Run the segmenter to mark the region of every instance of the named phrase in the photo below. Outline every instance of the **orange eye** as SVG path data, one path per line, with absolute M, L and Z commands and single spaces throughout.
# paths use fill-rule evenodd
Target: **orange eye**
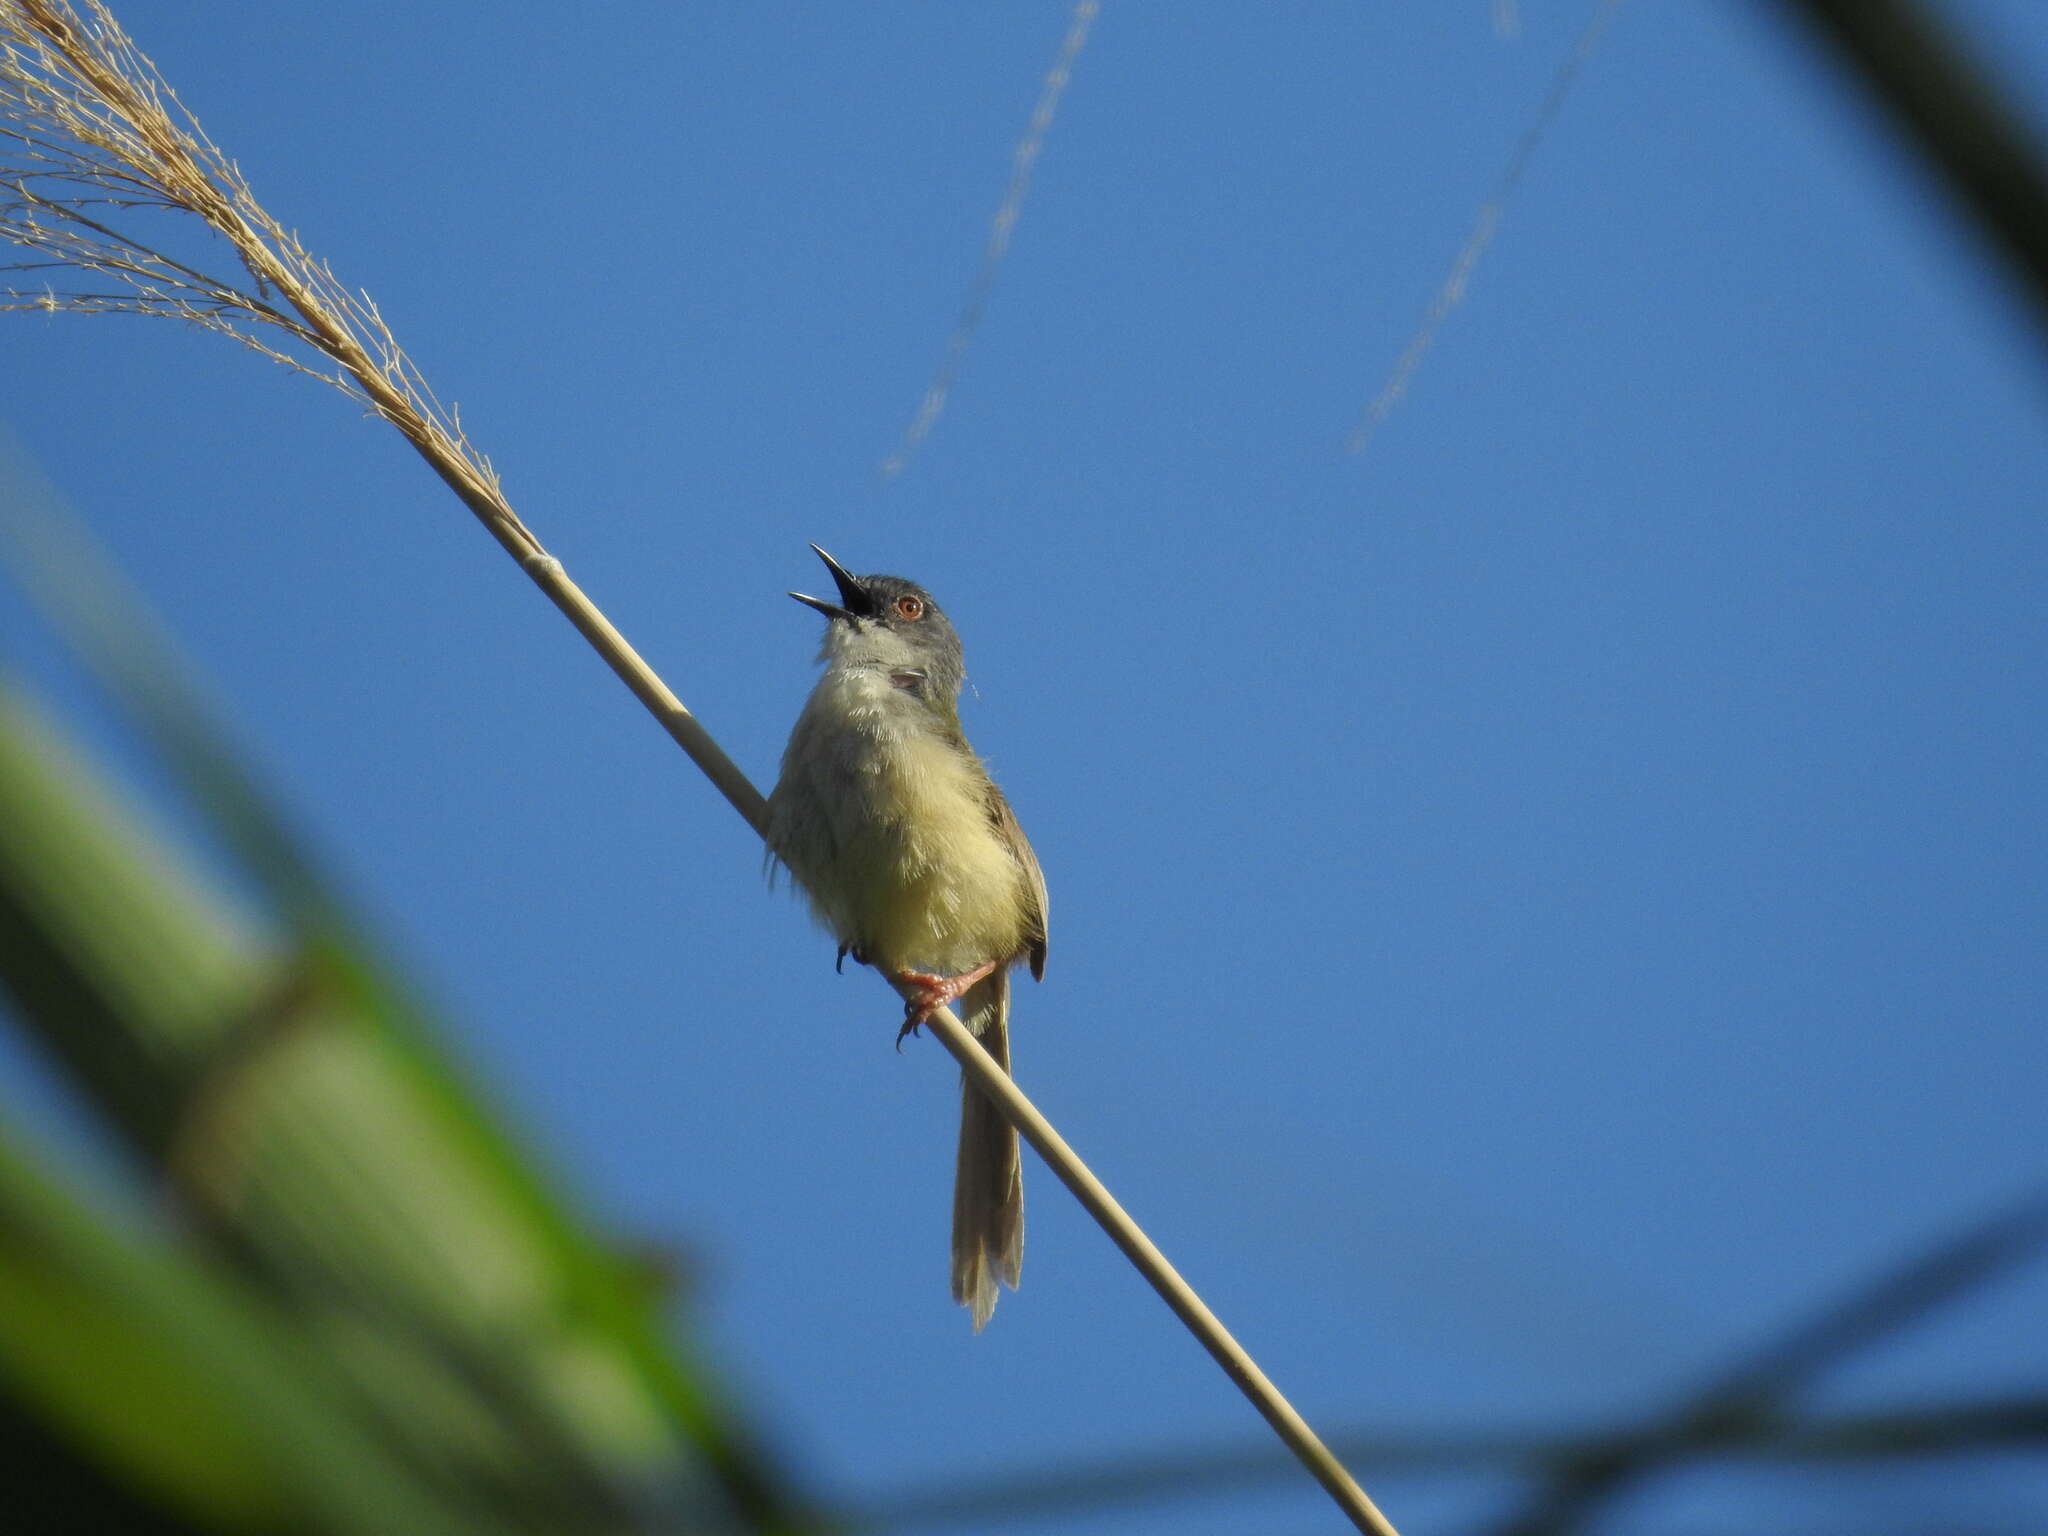
M 895 610 L 902 619 L 914 621 L 921 618 L 925 610 L 925 604 L 915 596 L 906 594 L 898 598 L 895 603 Z

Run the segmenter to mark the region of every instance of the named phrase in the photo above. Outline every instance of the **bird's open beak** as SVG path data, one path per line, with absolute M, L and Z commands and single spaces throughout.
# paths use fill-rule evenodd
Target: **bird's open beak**
M 813 544 L 813 549 L 831 572 L 839 591 L 841 603 L 837 604 L 792 590 L 788 595 L 825 615 L 829 619 L 851 619 L 872 614 L 872 602 L 859 580 L 823 549 Z

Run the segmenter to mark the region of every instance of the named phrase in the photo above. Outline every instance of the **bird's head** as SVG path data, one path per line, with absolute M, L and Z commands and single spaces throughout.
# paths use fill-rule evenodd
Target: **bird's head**
M 964 650 L 953 625 L 928 592 L 911 581 L 887 574 L 856 576 L 820 547 L 811 545 L 833 576 L 840 597 L 837 603 L 798 592 L 788 594 L 824 615 L 829 620 L 821 654 L 830 663 L 886 669 L 895 685 L 927 701 L 951 708 L 964 681 Z

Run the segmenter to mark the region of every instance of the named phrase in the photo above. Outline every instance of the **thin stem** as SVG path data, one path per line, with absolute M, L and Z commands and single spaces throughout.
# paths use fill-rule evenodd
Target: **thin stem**
M 1126 1256 L 1357 1527 L 1371 1536 L 1397 1536 L 1394 1527 L 1295 1409 L 1046 1118 L 949 1009 L 939 1009 L 928 1020 L 934 1034 Z
M 583 636 L 757 834 L 765 835 L 767 801 L 686 707 L 567 574 L 560 561 L 543 553 L 522 559 L 521 566 Z
M 1957 27 L 1945 24 L 1940 13 L 1953 7 L 1929 7 L 1912 0 L 1778 0 L 1782 10 L 1799 15 L 1835 50 L 1902 134 L 1915 144 L 1952 198 L 2005 259 L 2031 306 L 2038 334 L 2048 340 L 2048 166 L 2022 113 L 1996 75 L 1981 64 Z

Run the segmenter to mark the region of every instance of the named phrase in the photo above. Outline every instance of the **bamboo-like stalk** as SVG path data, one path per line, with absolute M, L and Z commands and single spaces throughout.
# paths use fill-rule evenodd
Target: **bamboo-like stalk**
M 0 169 L 0 233 L 45 258 L 33 265 L 112 276 L 133 291 L 129 301 L 101 293 L 14 293 L 7 307 L 168 314 L 223 331 L 257 350 L 336 384 L 395 427 L 573 625 L 757 833 L 764 827 L 765 800 L 712 737 L 571 578 L 510 506 L 491 467 L 427 388 L 368 299 L 351 296 L 257 201 L 231 162 L 215 148 L 99 0 L 0 0 L 0 142 L 12 140 L 16 151 Z M 933 1032 L 1115 1242 L 1361 1531 L 1394 1536 L 1394 1529 L 1350 1475 L 1071 1148 L 949 1010 L 933 1015 Z M 225 239 L 258 288 L 255 294 L 203 274 L 83 211 L 110 203 L 191 213 Z

